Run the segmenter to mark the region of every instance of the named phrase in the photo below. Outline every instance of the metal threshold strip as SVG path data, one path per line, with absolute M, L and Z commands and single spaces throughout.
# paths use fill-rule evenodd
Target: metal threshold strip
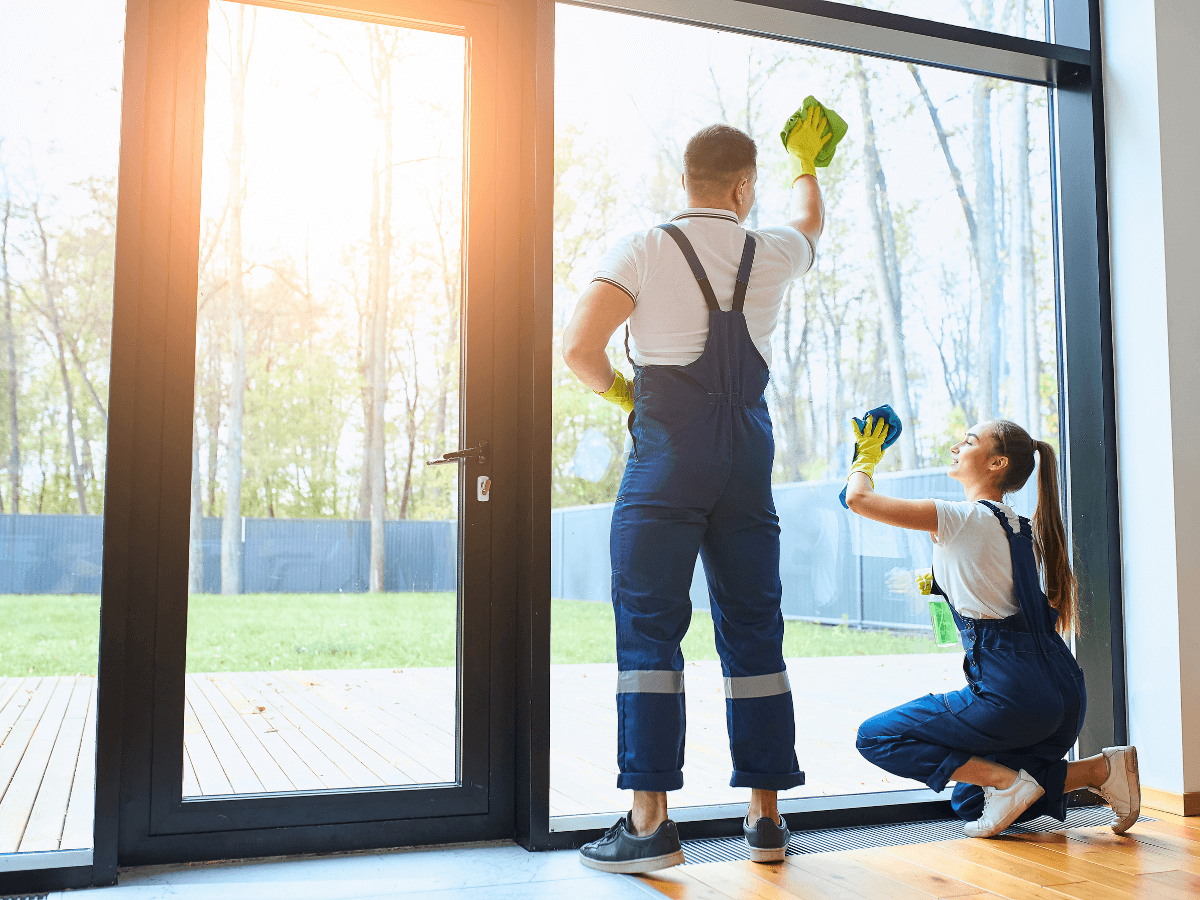
M 793 835 L 787 851 L 788 855 L 811 854 L 962 839 L 964 835 L 961 820 L 933 820 L 914 823 L 805 831 Z M 683 841 L 685 865 L 750 859 L 747 847 L 742 838 L 722 838 Z M 1051 832 L 1065 828 L 1106 826 L 1113 821 L 1113 813 L 1106 807 L 1081 807 L 1068 810 L 1066 822 L 1061 823 L 1046 817 L 1008 829 L 1007 834 Z M 1155 821 L 1149 817 L 1142 817 L 1138 821 Z
M 84 866 L 90 866 L 93 862 L 93 849 L 83 849 L 22 852 L 7 854 L 0 854 L 0 873 Z

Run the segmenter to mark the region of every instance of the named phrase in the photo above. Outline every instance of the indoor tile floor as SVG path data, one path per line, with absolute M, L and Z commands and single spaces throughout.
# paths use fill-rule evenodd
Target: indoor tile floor
M 576 851 L 529 853 L 511 842 L 446 847 L 177 866 L 151 867 L 123 870 L 115 887 L 49 894 L 52 900 L 189 900 L 379 900 L 403 897 L 407 900 L 587 900 L 643 900 L 662 895 L 632 877 L 601 874 L 580 865 Z

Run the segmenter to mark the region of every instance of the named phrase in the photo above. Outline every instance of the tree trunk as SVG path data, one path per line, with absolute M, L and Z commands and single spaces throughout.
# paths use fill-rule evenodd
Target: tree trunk
M 63 385 L 66 405 L 66 425 L 69 460 L 81 515 L 87 515 L 86 488 L 75 437 L 74 424 L 75 419 L 73 389 L 71 384 L 67 365 L 62 323 L 57 308 L 55 279 L 50 270 L 48 237 L 36 201 L 31 209 L 40 245 L 40 277 L 46 307 L 44 311 L 51 325 L 59 370 Z
M 872 225 L 873 258 L 881 310 L 881 325 L 885 337 L 892 395 L 890 402 L 902 421 L 909 424 L 903 431 L 898 442 L 902 468 L 915 469 L 917 462 L 911 406 L 908 387 L 903 332 L 903 312 L 900 274 L 895 242 L 894 226 L 885 178 L 877 148 L 867 75 L 860 56 L 853 56 L 853 71 L 857 84 L 864 125 L 863 144 L 864 181 L 867 193 L 867 203 Z
M 216 354 L 212 353 L 214 381 L 210 394 L 208 414 L 207 476 L 207 509 L 210 516 L 215 515 L 215 504 L 216 496 L 221 405 L 220 376 L 220 368 L 216 364 Z
M 999 410 L 1000 320 L 1003 302 L 998 256 L 994 169 L 991 130 L 991 85 L 988 79 L 976 78 L 973 93 L 973 149 L 975 172 L 975 208 L 979 240 L 978 265 L 980 284 L 980 336 L 977 360 L 977 407 L 982 420 L 995 418 Z
M 199 429 L 198 422 L 194 416 L 192 442 L 192 468 L 190 518 L 189 565 L 188 586 L 189 595 L 203 592 L 204 582 L 203 531 L 202 503 L 203 493 L 200 472 Z
M 1022 423 L 1034 440 L 1041 438 L 1040 392 L 1040 357 L 1038 345 L 1036 287 L 1032 219 L 1033 202 L 1029 167 L 1030 145 L 1028 106 L 1030 89 L 1022 84 L 1017 94 L 1017 145 L 1015 198 L 1018 246 L 1016 279 L 1019 290 L 1019 304 L 1018 339 L 1022 350 L 1020 383 L 1022 388 Z M 1019 36 L 1025 36 L 1029 0 L 1018 2 Z
M 88 515 L 86 489 L 77 449 L 74 428 L 75 417 L 73 391 L 70 381 L 66 360 L 66 355 L 60 328 L 55 334 L 60 372 L 63 381 L 66 404 L 66 419 L 67 441 L 71 466 L 81 515 Z
M 16 337 L 13 316 L 13 299 L 12 284 L 8 264 L 8 230 L 12 212 L 12 204 L 6 189 L 2 226 L 0 233 L 0 275 L 3 279 L 4 299 L 4 336 L 6 355 L 7 388 L 9 420 L 10 452 L 8 463 L 11 512 L 15 516 L 19 511 L 20 483 L 20 436 L 18 406 L 18 373 L 16 353 Z
M 369 464 L 370 468 L 370 500 L 371 506 L 369 590 L 375 593 L 384 591 L 385 557 L 385 414 L 387 378 L 388 301 L 390 290 L 390 267 L 392 247 L 391 223 L 393 174 L 393 102 L 391 78 L 392 50 L 384 36 L 383 26 L 377 26 L 372 32 L 377 94 L 377 109 L 381 131 L 381 157 L 380 161 L 378 242 L 376 246 L 376 278 L 371 335 L 371 424 Z
M 242 525 L 241 520 L 241 497 L 243 474 L 243 431 L 246 376 L 246 315 L 243 276 L 242 213 L 245 196 L 242 170 L 244 102 L 249 56 L 244 47 L 244 7 L 238 6 L 234 27 L 233 53 L 230 62 L 231 82 L 232 134 L 229 163 L 229 221 L 230 341 L 232 358 L 226 456 L 225 502 L 222 526 L 221 563 L 223 595 L 235 595 L 241 592 Z

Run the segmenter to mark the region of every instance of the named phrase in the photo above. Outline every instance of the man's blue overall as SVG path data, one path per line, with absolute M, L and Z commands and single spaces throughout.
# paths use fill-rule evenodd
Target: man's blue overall
M 859 727 L 857 747 L 867 760 L 896 775 L 921 781 L 935 791 L 943 791 L 953 772 L 975 755 L 1016 770 L 1025 769 L 1046 791 L 1017 821 L 1048 815 L 1062 821 L 1065 817 L 1066 756 L 1078 738 L 1087 708 L 1084 675 L 1054 625 L 1058 617 L 1041 588 L 1034 553 L 1030 521 L 1020 517 L 1020 530 L 1014 533 L 1004 512 L 988 501 L 981 501 L 997 516 L 1008 538 L 1012 562 L 1014 588 L 1021 612 L 1002 620 L 967 619 L 954 613 L 965 651 L 964 670 L 968 685 L 958 692 L 926 696 L 870 718 Z M 983 789 L 959 782 L 951 795 L 955 814 L 970 822 L 981 817 L 984 804 Z M 935 583 L 934 592 L 945 596 Z
M 683 251 L 710 310 L 708 338 L 702 355 L 689 365 L 634 365 L 635 408 L 630 420 L 633 448 L 615 504 L 610 539 L 618 666 L 618 788 L 648 791 L 673 791 L 683 785 L 685 714 L 683 661 L 680 645 L 691 619 L 690 588 L 698 552 L 703 560 L 709 588 L 716 644 L 725 677 L 727 720 L 733 766 L 731 786 L 781 790 L 805 783 L 794 751 L 795 731 L 792 698 L 782 655 L 783 626 L 779 569 L 779 526 L 771 491 L 774 443 L 765 395 L 770 370 L 749 336 L 743 309 L 756 244 L 747 234 L 730 312 L 722 311 L 692 246 L 678 227 L 662 225 Z

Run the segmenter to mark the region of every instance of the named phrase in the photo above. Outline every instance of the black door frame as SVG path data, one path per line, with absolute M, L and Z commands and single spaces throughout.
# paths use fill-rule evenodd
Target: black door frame
M 92 883 L 112 883 L 117 866 L 498 838 L 511 835 L 513 794 L 513 618 L 504 608 L 514 595 L 517 417 L 513 392 L 493 389 L 516 379 L 518 318 L 504 312 L 517 303 L 519 243 L 509 219 L 523 211 L 520 142 L 520 6 L 510 0 L 343 0 L 337 3 L 254 1 L 259 5 L 461 33 L 469 39 L 467 239 L 463 361 L 463 441 L 490 441 L 491 464 L 465 463 L 464 485 L 487 473 L 494 485 L 486 505 L 464 490 L 460 546 L 463 562 L 459 648 L 459 781 L 456 785 L 183 799 L 181 779 L 189 485 L 205 65 L 208 0 L 129 0 L 127 21 L 114 313 L 98 706 L 97 809 Z
M 1060 382 L 1060 416 L 1070 528 L 1076 547 L 1076 567 L 1081 576 L 1081 634 L 1076 643 L 1076 653 L 1089 677 L 1090 703 L 1079 749 L 1086 755 L 1127 739 L 1119 521 L 1115 440 L 1115 400 L 1108 265 L 1107 208 L 1099 0 L 1047 0 L 1049 26 L 1056 43 L 1030 40 L 820 0 L 566 0 L 572 4 L 772 37 L 793 42 L 1041 85 L 1051 89 L 1051 136 Z M 529 487 L 521 492 L 530 510 L 523 518 L 518 699 L 518 840 L 529 849 L 573 848 L 601 833 L 595 827 L 551 831 L 549 813 L 550 451 L 552 439 L 551 390 L 553 295 L 548 263 L 535 267 L 530 355 L 523 354 L 523 380 L 532 386 L 533 404 L 523 415 L 522 463 L 530 466 Z M 537 0 L 535 75 L 538 134 L 535 203 L 540 212 L 535 244 L 539 261 L 552 258 L 552 225 L 543 215 L 553 204 L 553 154 L 554 0 Z M 793 830 L 915 820 L 950 815 L 949 800 L 927 800 L 914 790 L 912 803 L 897 795 L 881 806 L 868 794 L 789 803 L 798 811 L 783 809 Z M 741 812 L 713 806 L 710 818 L 679 822 L 681 837 L 740 835 Z M 788 23 L 786 32 L 771 30 L 783 15 Z

